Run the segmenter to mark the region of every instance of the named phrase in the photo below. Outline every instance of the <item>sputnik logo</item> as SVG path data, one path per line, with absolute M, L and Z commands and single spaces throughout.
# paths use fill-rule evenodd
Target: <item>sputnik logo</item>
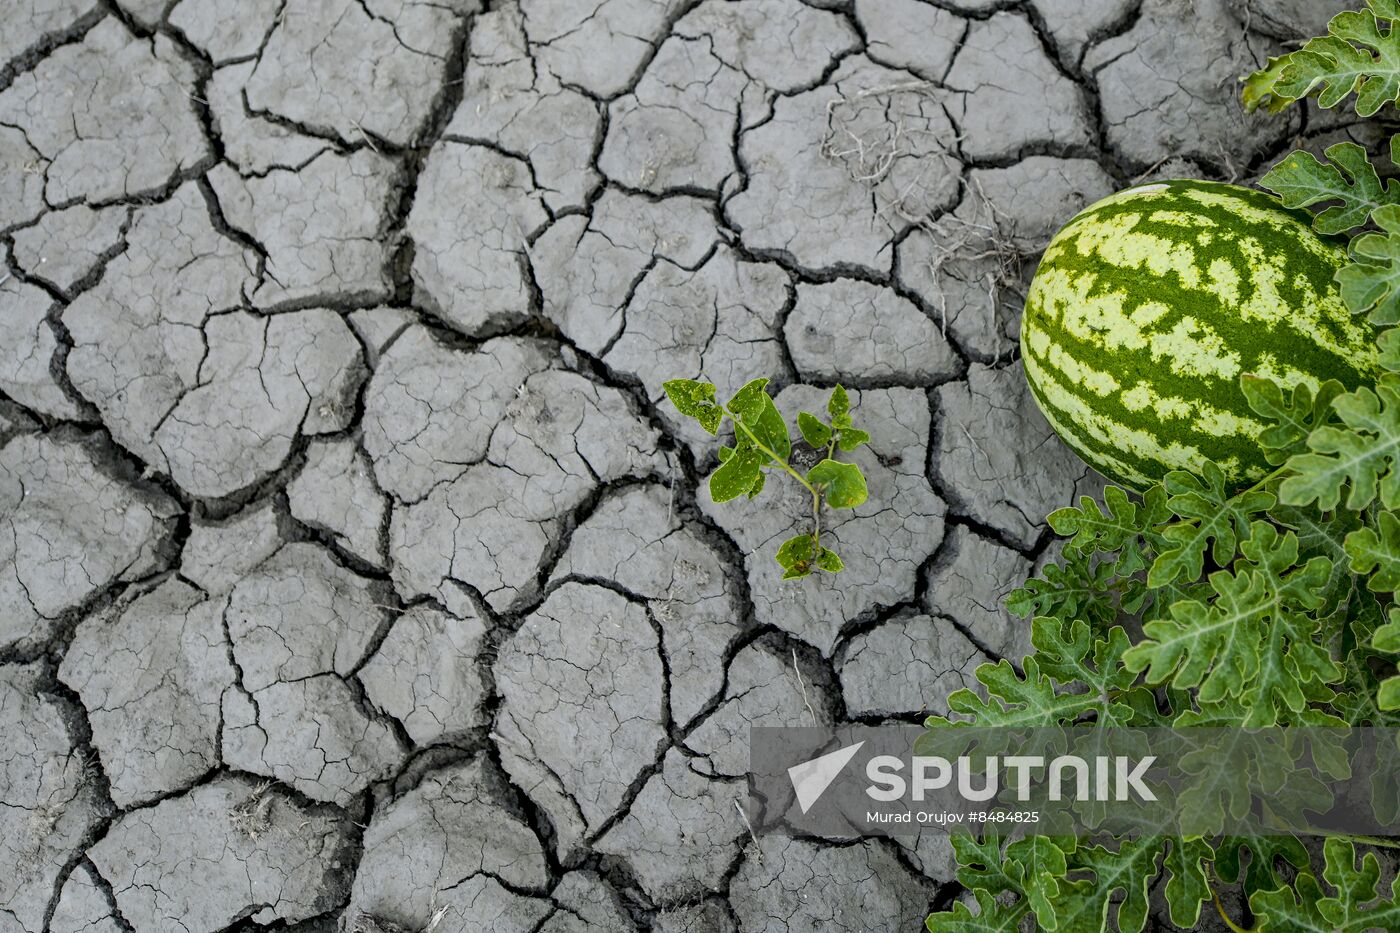
M 788 768 L 788 774 L 794 788 L 801 811 L 805 815 L 819 799 L 863 745 L 862 741 Z

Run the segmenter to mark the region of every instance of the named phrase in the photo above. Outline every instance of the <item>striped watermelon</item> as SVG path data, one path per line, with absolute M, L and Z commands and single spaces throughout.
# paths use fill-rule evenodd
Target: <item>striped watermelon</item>
M 1374 332 L 1345 309 L 1333 277 L 1346 258 L 1343 247 L 1312 232 L 1307 215 L 1284 209 L 1273 197 L 1255 190 L 1214 182 L 1183 180 L 1132 187 L 1092 205 L 1067 224 L 1047 247 L 1028 294 L 1020 334 L 1026 378 L 1042 411 L 1064 441 L 1099 472 L 1126 486 L 1141 488 L 1173 469 L 1199 470 L 1202 460 L 1214 460 L 1236 487 L 1257 479 L 1270 469 L 1256 440 L 1262 428 L 1238 387 L 1241 373 L 1259 374 L 1286 386 L 1335 378 L 1351 389 L 1376 375 Z

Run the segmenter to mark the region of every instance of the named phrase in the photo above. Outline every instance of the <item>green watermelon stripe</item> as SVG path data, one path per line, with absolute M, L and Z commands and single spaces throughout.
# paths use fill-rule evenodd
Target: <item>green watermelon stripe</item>
M 1246 437 L 1254 437 L 1261 428 L 1235 383 L 1215 381 L 1222 391 L 1218 396 L 1198 392 L 1188 396 L 1173 396 L 1163 390 L 1161 384 L 1144 382 L 1135 377 L 1124 376 L 1119 390 L 1103 395 L 1093 391 L 1086 392 L 1072 374 L 1051 360 L 1029 348 L 1022 354 L 1056 379 L 1067 392 L 1073 386 L 1078 396 L 1092 403 L 1096 416 L 1134 427 L 1157 425 L 1157 430 L 1167 430 L 1189 436 L 1194 446 L 1221 437 L 1227 426 L 1220 423 L 1235 419 L 1242 423 L 1229 426 L 1233 433 L 1243 432 Z M 1139 394 L 1143 388 L 1158 397 L 1135 407 L 1127 404 L 1124 397 Z M 1163 401 L 1175 402 L 1180 411 L 1164 410 Z M 1220 404 L 1220 398 L 1239 403 L 1228 408 Z M 1063 345 L 1052 349 L 1065 349 Z
M 1302 374 L 1334 371 L 1339 365 L 1338 357 L 1321 349 L 1304 333 L 1284 322 L 1267 331 L 1256 325 L 1230 343 L 1230 349 L 1239 354 L 1239 372 L 1265 374 L 1275 367 L 1265 363 L 1281 364 Z M 1237 378 L 1223 379 L 1175 372 L 1153 357 L 1150 348 L 1134 349 L 1115 348 L 1112 352 L 1119 371 L 1126 379 L 1139 372 L 1151 373 L 1151 380 L 1161 393 L 1188 399 L 1210 399 L 1214 405 L 1246 415 L 1250 412 L 1238 389 Z M 1103 356 L 1103 347 L 1056 327 L 1053 331 L 1053 341 L 1074 357 L 1090 360 Z M 1193 294 L 1162 281 L 1153 284 L 1153 300 L 1178 308 L 1193 300 Z M 1137 286 L 1133 276 L 1124 274 L 1111 277 L 1105 272 L 1088 292 L 1090 298 Z M 1371 374 L 1348 361 L 1341 361 L 1344 371 L 1342 382 L 1358 383 Z M 1153 333 L 1169 333 L 1189 312 L 1165 315 L 1153 328 Z M 1215 321 L 1200 320 L 1218 333 L 1230 323 L 1215 315 Z M 1124 309 L 1130 313 L 1145 301 Z M 1287 358 L 1279 359 L 1285 350 Z M 1225 403 L 1231 397 L 1238 401 Z
M 1242 249 L 1243 238 L 1250 237 L 1279 261 L 1273 268 L 1287 269 L 1288 275 L 1277 282 L 1279 296 L 1278 309 L 1294 313 L 1269 323 L 1271 327 L 1282 325 L 1305 337 L 1310 348 L 1323 353 L 1316 339 L 1295 325 L 1299 319 L 1317 324 L 1336 349 L 1353 346 L 1366 329 L 1347 314 L 1338 314 L 1343 308 L 1332 277 L 1344 256 L 1339 247 L 1321 240 L 1307 228 L 1298 226 L 1287 213 L 1280 215 L 1297 229 L 1276 230 L 1231 223 L 1230 213 L 1216 205 L 1196 205 L 1200 219 L 1216 224 L 1211 244 L 1190 243 L 1201 231 L 1181 228 L 1151 219 L 1151 212 L 1129 200 L 1090 210 L 1058 235 L 1046 255 L 1046 261 L 1065 271 L 1091 271 L 1103 277 L 1103 284 L 1127 284 L 1139 292 L 1144 271 L 1141 267 L 1113 267 L 1100 256 L 1077 256 L 1080 242 L 1120 218 L 1133 222 L 1132 233 L 1152 236 L 1194 251 L 1193 270 L 1203 274 L 1212 260 L 1222 259 L 1244 283 L 1271 267 L 1265 263 L 1252 266 Z M 1174 273 L 1153 277 L 1153 288 L 1142 300 L 1169 291 L 1169 313 L 1160 323 L 1164 330 L 1192 313 L 1208 326 L 1237 326 L 1237 312 L 1200 288 L 1187 286 Z M 1300 275 L 1308 288 L 1303 289 L 1297 279 Z M 1192 296 L 1183 304 L 1182 297 Z
M 1332 288 L 1332 280 L 1326 269 L 1327 260 L 1342 249 L 1341 244 L 1318 236 L 1311 230 L 1309 217 L 1259 202 L 1272 200 L 1269 196 L 1247 189 L 1236 189 L 1228 192 L 1209 191 L 1212 200 L 1208 202 L 1192 200 L 1187 203 L 1188 211 L 1151 206 L 1145 207 L 1140 200 L 1115 196 L 1087 209 L 1066 226 L 1055 239 L 1060 242 L 1087 227 L 1103 224 L 1114 217 L 1124 216 L 1142 218 L 1152 232 L 1165 234 L 1170 240 L 1180 240 L 1183 229 L 1191 236 L 1197 235 L 1204 224 L 1212 224 L 1214 230 L 1227 232 L 1253 228 L 1251 232 L 1266 233 L 1273 239 L 1290 240 L 1288 253 L 1295 257 L 1305 253 L 1323 262 L 1322 266 L 1311 263 L 1294 268 L 1309 275 L 1309 283 L 1315 291 L 1326 292 Z M 1238 209 L 1264 212 L 1272 217 L 1274 227 L 1255 222 L 1242 224 L 1239 215 L 1218 201 L 1235 204 Z M 1194 225 L 1179 226 L 1151 220 L 1150 215 L 1158 213 L 1177 214 L 1195 221 Z M 1201 189 L 1184 187 L 1182 182 L 1175 182 L 1172 187 L 1188 195 Z M 1226 247 L 1234 245 L 1233 239 L 1225 238 L 1217 242 Z M 1128 189 L 1123 195 L 1131 194 L 1135 189 Z M 1198 182 L 1196 186 L 1215 183 Z
M 1026 373 L 1039 407 L 1060 436 L 1084 459 L 1106 475 L 1135 487 L 1172 469 L 1189 469 L 1197 466 L 1201 453 L 1195 437 L 1183 437 L 1181 432 L 1167 431 L 1149 416 L 1123 421 L 1099 412 L 1093 402 L 1070 391 L 1070 387 L 1041 369 L 1034 357 L 1023 357 Z M 1230 451 L 1216 439 L 1206 437 L 1215 449 L 1212 458 L 1220 461 L 1223 468 L 1233 461 L 1238 463 L 1242 451 L 1246 456 L 1254 453 L 1252 446 L 1232 444 Z M 1142 436 L 1137 439 L 1148 449 L 1136 453 L 1130 445 L 1134 432 Z M 1094 407 L 1091 417 L 1063 406 Z
M 1028 295 L 1021 329 L 1025 372 L 1039 407 L 1068 444 L 1103 473 L 1129 485 L 1140 485 L 1176 468 L 1198 469 L 1201 458 L 1218 461 L 1232 482 L 1256 478 L 1269 468 L 1256 441 L 1261 428 L 1237 384 L 1240 373 L 1257 373 L 1286 385 L 1337 378 L 1351 389 L 1373 377 L 1377 368 L 1372 331 L 1345 310 L 1333 278 L 1346 256 L 1337 244 L 1313 234 L 1306 215 L 1286 210 L 1267 194 L 1213 182 L 1177 181 L 1122 191 L 1086 209 L 1058 234 L 1047 249 Z
M 1139 487 L 1149 482 L 1149 471 L 1154 468 L 1152 463 L 1143 458 L 1114 449 L 1110 444 L 1095 441 L 1077 425 L 1075 421 L 1048 401 L 1038 383 L 1031 380 L 1030 387 L 1039 408 L 1047 421 L 1063 442 L 1081 458 L 1104 474 L 1130 486 Z M 1027 366 L 1028 378 L 1031 370 Z
M 1036 357 L 1026 355 L 1023 359 L 1040 407 L 1062 436 L 1075 438 L 1079 446 L 1092 451 L 1100 458 L 1110 456 L 1115 457 L 1114 472 L 1121 475 L 1127 466 L 1136 477 L 1161 475 L 1167 469 L 1197 469 L 1205 449 L 1224 467 L 1248 462 L 1258 455 L 1252 436 L 1219 436 L 1175 422 L 1165 422 L 1154 418 L 1152 412 L 1107 411 L 1099 399 L 1073 394 L 1070 384 L 1053 371 L 1041 368 Z

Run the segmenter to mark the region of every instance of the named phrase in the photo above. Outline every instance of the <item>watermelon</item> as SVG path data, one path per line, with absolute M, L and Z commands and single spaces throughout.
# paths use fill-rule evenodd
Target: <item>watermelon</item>
M 1029 289 L 1020 332 L 1025 375 L 1041 411 L 1063 440 L 1102 475 L 1138 490 L 1177 468 L 1199 472 L 1203 461 L 1214 460 L 1237 489 L 1271 470 L 1257 441 L 1264 426 L 1250 409 L 1238 383 L 1242 373 L 1266 377 L 1286 387 L 1337 379 L 1350 389 L 1373 379 L 1378 369 L 1374 331 L 1343 305 L 1334 276 L 1347 259 L 1343 245 L 1312 232 L 1308 215 L 1286 209 L 1270 195 L 1251 189 L 1210 181 L 1180 180 L 1131 187 L 1091 205 L 1068 223 L 1049 244 Z

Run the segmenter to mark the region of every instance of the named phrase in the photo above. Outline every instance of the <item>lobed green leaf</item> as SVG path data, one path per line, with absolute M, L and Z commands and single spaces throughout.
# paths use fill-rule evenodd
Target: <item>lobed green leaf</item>
M 1224 882 L 1241 885 L 1248 896 L 1254 892 L 1272 889 L 1291 876 L 1281 869 L 1286 865 L 1296 869 L 1308 867 L 1310 860 L 1308 850 L 1299 839 L 1290 835 L 1253 836 L 1249 835 L 1230 835 L 1216 841 L 1214 871 Z
M 1329 161 L 1323 162 L 1304 150 L 1292 151 L 1260 180 L 1260 185 L 1278 195 L 1288 208 L 1311 208 L 1324 203 L 1328 205 L 1316 214 L 1312 224 L 1318 232 L 1328 235 L 1339 234 L 1364 226 L 1374 211 L 1383 206 L 1400 204 L 1400 189 L 1392 178 L 1383 182 L 1363 147 L 1353 142 L 1340 142 L 1323 151 Z
M 1400 518 L 1390 511 L 1381 511 L 1375 517 L 1375 523 L 1351 532 L 1345 539 L 1345 549 L 1349 559 L 1352 572 L 1367 577 L 1367 586 L 1371 591 L 1392 593 L 1400 589 Z
M 1332 406 L 1343 424 L 1318 426 L 1308 437 L 1309 452 L 1290 457 L 1286 465 L 1293 474 L 1280 485 L 1279 498 L 1287 505 L 1313 505 L 1326 512 L 1341 504 L 1343 488 L 1346 492 L 1346 508 L 1359 511 L 1379 498 L 1386 509 L 1400 508 L 1400 390 L 1400 374 L 1383 374 L 1374 389 L 1365 386 L 1337 397 Z
M 1352 239 L 1347 249 L 1352 262 L 1338 270 L 1336 277 L 1345 305 L 1355 314 L 1367 313 L 1370 323 L 1382 326 L 1400 323 L 1400 205 L 1388 204 L 1374 210 L 1370 217 L 1383 231 L 1363 234 Z
M 1158 874 L 1158 861 L 1163 845 L 1162 838 L 1140 837 L 1120 840 L 1115 849 L 1100 845 L 1082 846 L 1075 850 L 1072 865 L 1074 869 L 1093 872 L 1093 884 L 1082 887 L 1079 897 L 1059 906 L 1065 930 L 1115 929 L 1123 933 L 1138 933 L 1145 928 L 1149 907 L 1149 891 Z M 1116 917 L 1112 916 L 1116 904 Z
M 1172 837 L 1167 840 L 1168 846 L 1164 861 L 1164 867 L 1168 879 L 1165 891 L 1169 912 L 1173 923 L 1184 929 L 1197 928 L 1202 905 L 1212 896 L 1207 874 L 1216 854 L 1210 843 L 1201 837 Z
M 1372 652 L 1385 658 L 1393 665 L 1400 659 L 1400 609 L 1393 608 L 1389 609 L 1389 621 L 1377 628 L 1371 636 L 1370 647 Z M 1400 675 L 1392 675 L 1380 681 L 1376 696 L 1376 705 L 1381 712 L 1388 712 L 1400 710 Z
M 1400 98 L 1400 30 L 1395 30 L 1393 21 L 1400 16 L 1395 0 L 1368 0 L 1368 10 L 1339 12 L 1328 25 L 1328 36 L 1311 39 L 1298 49 L 1269 61 L 1265 68 L 1246 79 L 1243 101 L 1247 110 L 1263 107 L 1273 113 L 1305 97 L 1316 95 L 1319 106 L 1330 110 L 1355 92 L 1357 113 L 1364 118 L 1373 115 L 1385 104 Z
M 979 910 L 974 914 L 969 906 L 961 901 L 955 902 L 949 911 L 932 914 L 927 917 L 925 924 L 929 933 L 1020 933 L 1023 921 L 1029 911 L 1029 904 L 1024 900 L 1018 900 L 1011 904 L 1002 903 L 984 890 L 975 890 L 973 896 Z
M 1311 432 L 1326 421 L 1334 399 L 1346 390 L 1338 380 L 1328 380 L 1322 383 L 1316 393 L 1305 383 L 1297 383 L 1287 396 L 1279 385 L 1271 380 L 1246 373 L 1241 378 L 1241 388 L 1251 409 L 1270 423 L 1258 437 L 1267 459 L 1274 466 L 1283 463 L 1289 456 L 1307 451 L 1306 441 Z
M 1087 623 L 1076 619 L 1066 626 L 1060 620 L 1041 616 L 1032 622 L 1032 641 L 1037 653 L 1024 659 L 1021 673 L 1006 660 L 978 667 L 974 674 L 986 689 L 986 697 L 965 688 L 949 696 L 949 711 L 970 717 L 977 725 L 1040 726 L 1074 721 L 1091 711 L 1099 722 L 1118 724 L 1141 721 L 1152 700 L 1146 688 L 1134 688 L 1135 674 L 1125 668 L 1121 658 L 1129 643 L 1123 628 L 1113 627 L 1104 638 L 1093 638 Z
M 1144 639 L 1123 653 L 1123 663 L 1131 671 L 1144 672 L 1149 683 L 1168 683 L 1181 690 L 1197 688 L 1201 703 L 1235 700 L 1248 712 L 1244 724 L 1263 727 L 1277 722 L 1282 711 L 1300 712 L 1316 694 L 1303 688 L 1310 681 L 1323 685 L 1340 681 L 1341 670 L 1316 638 L 1319 623 L 1308 612 L 1318 607 L 1330 570 L 1330 561 L 1316 556 L 1298 568 L 1298 540 L 1292 532 L 1281 535 L 1267 522 L 1255 522 L 1234 571 L 1222 570 L 1208 576 L 1214 595 L 1209 601 L 1183 600 L 1170 606 L 1170 617 L 1144 623 Z
M 1275 523 L 1294 531 L 1298 535 L 1300 559 L 1304 560 L 1316 556 L 1326 557 L 1331 565 L 1331 571 L 1321 593 L 1323 605 L 1346 606 L 1354 582 L 1350 561 L 1345 546 L 1346 536 L 1361 527 L 1361 513 L 1339 508 L 1326 515 L 1311 509 L 1289 506 L 1276 506 L 1269 514 L 1269 518 Z
M 1065 547 L 1084 554 L 1098 553 L 1111 554 L 1126 552 L 1114 570 L 1123 576 L 1141 569 L 1143 539 L 1159 540 L 1152 528 L 1169 517 L 1166 492 L 1159 486 L 1149 488 L 1140 504 L 1130 499 L 1126 491 L 1116 486 L 1107 486 L 1103 492 L 1105 510 L 1092 497 L 1082 496 L 1078 507 L 1072 506 L 1053 511 L 1046 519 L 1055 533 L 1072 538 Z
M 1377 340 L 1379 351 L 1378 361 L 1385 370 L 1394 373 L 1400 373 L 1400 328 L 1392 328 L 1381 333 Z
M 1061 562 L 1048 564 L 1041 570 L 1042 576 L 1030 579 L 1006 598 L 1006 607 L 1011 613 L 1022 618 L 1029 616 L 1051 616 L 1064 620 L 1084 618 L 1096 629 L 1105 628 L 1115 620 L 1119 601 L 1128 602 L 1142 589 L 1136 581 L 1125 581 L 1121 587 L 1112 562 L 1097 562 L 1077 551 L 1066 551 Z
M 1299 877 L 1298 891 L 1307 916 L 1317 916 L 1328 924 L 1327 928 L 1342 933 L 1361 933 L 1372 930 L 1392 930 L 1400 928 L 1400 876 L 1395 877 L 1387 893 L 1380 890 L 1381 866 L 1374 852 L 1366 852 L 1358 861 L 1355 846 L 1351 841 L 1331 836 L 1323 843 L 1324 861 L 1323 880 L 1332 893 L 1327 893 L 1314 883 L 1305 885 Z
M 1210 547 L 1212 558 L 1217 565 L 1224 566 L 1232 560 L 1240 543 L 1248 539 L 1251 527 L 1250 517 L 1274 507 L 1276 500 L 1273 494 L 1263 490 L 1247 490 L 1234 497 L 1227 492 L 1223 474 L 1214 463 L 1208 461 L 1203 464 L 1204 481 L 1185 471 L 1172 471 L 1165 476 L 1163 485 L 1169 495 L 1167 506 L 1183 521 L 1160 528 L 1165 544 L 1150 568 L 1147 582 L 1149 587 L 1160 587 L 1180 579 L 1190 581 L 1198 579 L 1203 571 L 1206 548 Z

